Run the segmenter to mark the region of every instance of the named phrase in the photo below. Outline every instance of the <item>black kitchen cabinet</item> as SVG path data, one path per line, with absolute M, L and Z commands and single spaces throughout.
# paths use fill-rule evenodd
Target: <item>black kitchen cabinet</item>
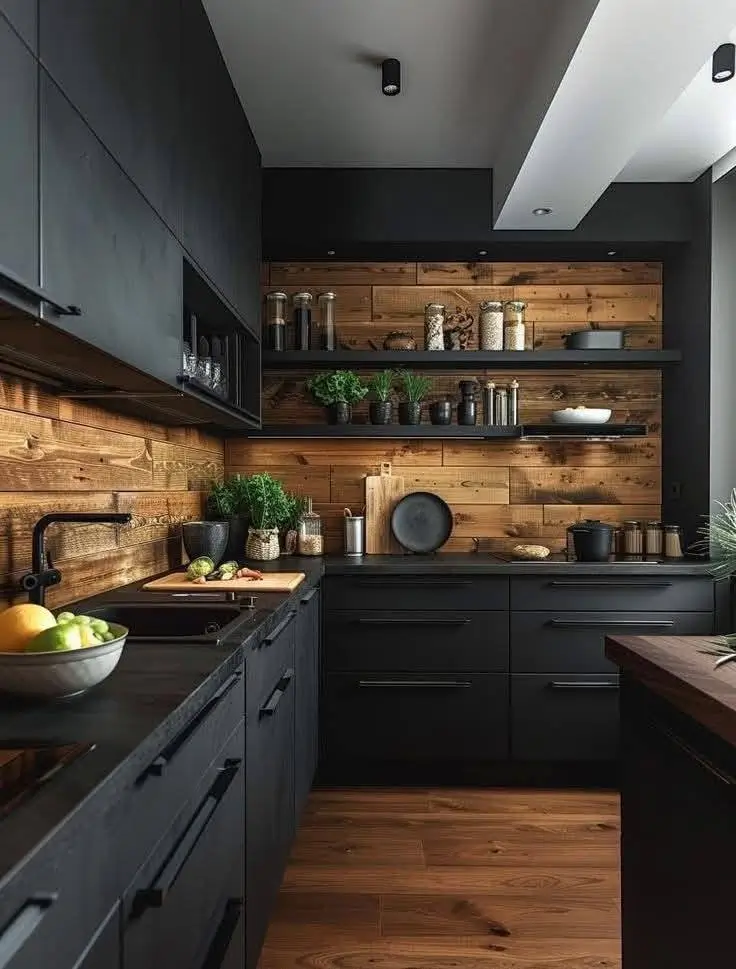
M 673 969 L 690 969 L 697 965 L 729 965 L 733 959 L 733 874 L 736 869 L 736 832 L 733 821 L 736 804 L 736 759 L 732 748 L 643 689 L 624 679 L 622 702 L 622 922 L 623 966 L 627 969 L 650 969 L 656 965 Z
M 82 306 L 82 316 L 48 318 L 61 328 L 156 377 L 173 382 L 181 367 L 182 289 L 182 253 L 176 240 L 48 75 L 40 71 L 41 128 L 42 260 L 42 284 L 62 302 Z
M 320 594 L 318 588 L 312 588 L 301 599 L 296 632 L 295 749 L 295 809 L 297 822 L 306 804 L 317 769 L 319 756 L 319 732 L 320 656 L 321 625 L 320 618 Z
M 35 53 L 37 50 L 38 0 L 0 0 L 0 14 L 4 15 L 31 50 Z M 3 133 L 8 134 L 6 128 Z M 4 150 L 8 147 L 6 143 Z
M 169 227 L 178 234 L 181 218 L 180 178 L 178 169 L 181 98 L 181 0 L 107 0 L 103 3 L 90 3 L 86 0 L 39 0 L 39 55 L 41 62 L 91 128 Z M 119 219 L 125 220 L 125 210 L 120 210 Z
M 92 941 L 89 948 L 74 969 L 119 969 L 122 959 L 120 909 L 120 905 L 116 904 Z
M 184 65 L 182 91 L 181 155 L 183 170 L 183 227 L 182 242 L 195 261 L 253 331 L 259 332 L 260 236 L 260 155 L 235 91 L 201 0 L 183 0 L 182 55 Z
M 39 281 L 38 139 L 38 66 L 33 56 L 6 20 L 0 17 L 0 128 L 3 133 L 3 145 L 0 157 L 0 268 L 7 268 L 22 280 L 37 285 Z M 8 13 L 21 13 L 20 4 L 5 4 L 1 8 Z

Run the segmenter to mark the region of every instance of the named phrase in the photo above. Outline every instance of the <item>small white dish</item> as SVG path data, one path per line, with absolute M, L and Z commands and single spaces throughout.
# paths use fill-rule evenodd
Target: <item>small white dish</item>
M 612 413 L 611 409 L 599 408 L 589 408 L 581 406 L 574 408 L 569 407 L 561 410 L 552 412 L 552 420 L 557 423 L 578 424 L 603 424 L 609 421 Z

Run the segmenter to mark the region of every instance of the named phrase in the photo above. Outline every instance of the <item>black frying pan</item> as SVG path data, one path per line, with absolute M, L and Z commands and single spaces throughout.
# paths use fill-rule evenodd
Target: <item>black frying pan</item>
M 391 518 L 391 527 L 394 538 L 406 549 L 412 552 L 428 554 L 435 551 L 447 541 L 452 533 L 453 519 L 451 510 L 445 501 L 435 494 L 420 491 L 408 494 L 395 505 Z

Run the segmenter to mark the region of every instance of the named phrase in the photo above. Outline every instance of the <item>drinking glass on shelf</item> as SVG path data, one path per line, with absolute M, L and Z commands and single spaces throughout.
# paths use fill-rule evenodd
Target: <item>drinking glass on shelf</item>
M 183 367 L 183 374 L 190 376 L 196 376 L 197 372 L 197 357 L 195 353 L 193 353 L 189 344 L 185 342 L 183 345 L 183 353 L 182 357 Z
M 211 387 L 212 385 L 212 358 L 207 356 L 198 357 L 196 375 L 198 380 L 206 386 Z
M 223 389 L 224 377 L 222 363 L 218 360 L 213 360 L 211 368 L 211 385 L 213 390 L 220 396 L 224 396 Z

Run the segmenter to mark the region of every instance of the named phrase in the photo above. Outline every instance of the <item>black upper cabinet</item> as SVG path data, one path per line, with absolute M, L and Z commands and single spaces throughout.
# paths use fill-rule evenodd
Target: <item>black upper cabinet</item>
M 82 306 L 82 316 L 52 319 L 59 326 L 145 372 L 172 382 L 181 367 L 182 287 L 182 255 L 175 239 L 54 83 L 42 70 L 40 77 L 41 122 L 42 268 L 42 284 L 62 302 Z
M 36 52 L 37 48 L 38 12 L 38 0 L 0 0 L 0 11 L 10 22 L 32 51 Z
M 0 17 L 0 129 L 3 133 L 3 145 L 0 157 L 0 266 L 11 270 L 24 281 L 38 284 L 38 140 L 37 117 L 38 95 L 38 68 L 34 57 L 7 22 Z M 18 4 L 6 4 L 2 6 L 15 8 Z
M 181 213 L 180 186 L 177 167 L 180 114 L 180 33 L 181 17 L 180 0 L 107 0 L 103 3 L 91 3 L 87 0 L 39 0 L 39 55 L 42 63 L 92 129 L 170 227 L 178 234 Z
M 183 102 L 182 106 L 181 153 L 183 168 L 183 244 L 196 262 L 255 332 L 259 327 L 260 230 L 260 156 L 205 12 L 200 0 L 183 0 L 182 59 L 185 66 L 182 81 Z

